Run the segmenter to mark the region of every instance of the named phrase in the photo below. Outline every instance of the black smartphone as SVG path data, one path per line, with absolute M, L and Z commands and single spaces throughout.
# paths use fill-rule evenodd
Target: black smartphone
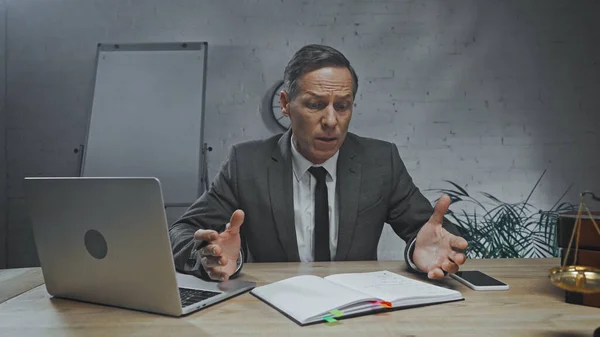
M 480 271 L 473 270 L 471 271 L 459 271 L 455 273 L 449 275 L 453 278 L 474 290 L 509 290 L 509 285 Z

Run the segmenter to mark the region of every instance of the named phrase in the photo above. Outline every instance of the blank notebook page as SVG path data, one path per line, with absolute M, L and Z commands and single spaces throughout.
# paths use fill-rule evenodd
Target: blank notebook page
M 347 304 L 371 299 L 368 295 L 348 289 L 325 280 L 319 277 L 310 275 L 304 275 L 287 279 L 256 288 L 252 292 L 299 321 L 304 321 L 311 317 L 329 312 L 331 310 Z
M 415 280 L 387 271 L 377 271 L 379 272 L 346 274 L 337 274 L 326 277 L 326 279 L 353 289 L 359 290 L 365 293 L 383 300 L 391 302 L 397 301 L 402 299 L 417 298 L 439 297 L 460 295 L 459 292 L 430 284 L 425 282 Z

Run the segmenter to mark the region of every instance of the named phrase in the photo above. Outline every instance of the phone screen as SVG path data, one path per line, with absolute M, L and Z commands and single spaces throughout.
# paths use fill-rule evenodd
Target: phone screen
M 459 271 L 454 274 L 459 277 L 464 279 L 472 284 L 476 286 L 496 286 L 505 285 L 505 284 L 479 271 Z

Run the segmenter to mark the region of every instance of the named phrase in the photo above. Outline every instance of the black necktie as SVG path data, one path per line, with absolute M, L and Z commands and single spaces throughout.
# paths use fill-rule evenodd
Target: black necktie
M 315 261 L 330 261 L 329 238 L 329 218 L 328 195 L 326 183 L 327 170 L 322 167 L 312 167 L 308 170 L 316 179 L 314 216 L 314 223 L 315 227 L 314 232 L 314 256 Z

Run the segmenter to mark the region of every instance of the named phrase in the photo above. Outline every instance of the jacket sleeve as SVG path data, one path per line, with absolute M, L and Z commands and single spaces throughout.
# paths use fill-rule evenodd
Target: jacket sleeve
M 405 260 L 409 268 L 414 271 L 418 271 L 412 262 L 412 252 L 414 248 L 414 241 L 419 230 L 429 219 L 433 213 L 433 207 L 420 191 L 415 185 L 404 164 L 401 159 L 396 145 L 392 143 L 391 150 L 392 172 L 392 187 L 387 217 L 387 221 L 395 232 L 406 242 L 406 247 L 404 253 Z M 451 233 L 459 235 L 458 228 L 445 217 L 443 227 Z
M 192 239 L 194 234 L 198 229 L 211 229 L 221 233 L 229 221 L 233 212 L 239 207 L 236 179 L 236 149 L 233 145 L 219 172 L 209 189 L 186 210 L 183 215 L 170 226 L 169 235 L 173 253 L 176 271 L 193 274 L 203 278 L 208 278 L 199 258 L 199 249 L 207 243 Z M 238 273 L 241 267 L 238 260 Z

